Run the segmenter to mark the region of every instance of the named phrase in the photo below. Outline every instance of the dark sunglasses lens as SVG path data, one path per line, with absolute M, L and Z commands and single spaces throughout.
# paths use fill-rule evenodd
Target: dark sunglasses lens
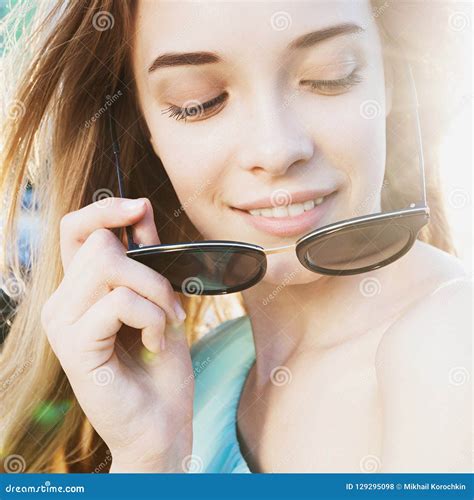
M 298 255 L 309 269 L 319 272 L 326 270 L 331 274 L 353 274 L 382 266 L 392 262 L 405 253 L 411 246 L 414 240 L 413 232 L 416 225 L 414 220 L 405 220 L 391 219 L 385 220 L 368 222 L 336 231 L 325 236 L 315 237 L 312 241 L 309 239 L 301 244 L 301 248 L 298 248 Z
M 266 270 L 266 262 L 264 253 L 248 249 L 238 249 L 228 246 L 221 247 L 185 249 L 154 253 L 151 249 L 145 251 L 141 254 L 137 254 L 132 257 L 160 273 L 169 280 L 175 290 L 189 295 L 214 295 L 237 292 L 255 284 L 262 278 Z

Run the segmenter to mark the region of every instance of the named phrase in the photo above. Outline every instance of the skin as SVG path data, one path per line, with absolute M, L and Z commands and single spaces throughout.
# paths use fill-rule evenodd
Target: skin
M 391 109 L 390 70 L 383 65 L 381 44 L 368 2 L 254 2 L 251 9 L 242 9 L 239 2 L 161 2 L 139 1 L 132 55 L 139 102 L 150 132 L 149 138 L 192 222 L 205 239 L 230 239 L 274 247 L 293 243 L 298 238 L 270 236 L 245 223 L 232 207 L 282 190 L 293 192 L 322 186 L 337 189 L 333 204 L 318 226 L 355 216 L 363 203 L 366 213 L 378 212 L 385 165 L 385 120 Z M 419 241 L 407 255 L 391 265 L 368 274 L 337 279 L 304 270 L 293 252 L 269 256 L 266 278 L 242 294 L 251 320 L 257 358 L 249 374 L 239 403 L 237 430 L 242 451 L 252 471 L 360 472 L 375 455 L 379 472 L 465 471 L 470 467 L 465 444 L 470 439 L 469 384 L 449 384 L 446 374 L 452 367 L 469 366 L 469 285 L 456 283 L 431 294 L 439 285 L 464 273 L 458 260 Z M 114 200 L 111 208 L 91 205 L 65 218 L 61 241 L 66 278 L 45 308 L 43 324 L 85 412 L 113 452 L 112 471 L 180 471 L 180 459 L 191 452 L 192 383 L 182 392 L 169 389 L 193 373 L 182 329 L 167 327 L 160 310 L 171 320 L 174 297 L 159 275 L 145 274 L 137 262 L 133 269 L 125 263 L 123 244 L 104 228 L 118 227 L 135 222 L 135 241 L 147 244 L 160 242 L 150 204 L 132 214 L 119 209 L 121 200 Z M 339 23 L 354 23 L 365 28 L 363 33 L 335 37 L 303 50 L 287 52 L 286 45 L 306 33 Z M 147 69 L 160 53 L 197 51 L 218 52 L 223 62 L 160 68 L 150 73 Z M 163 111 L 171 107 L 205 102 L 228 91 L 226 101 L 198 118 L 178 121 Z M 136 348 L 136 339 L 142 328 L 142 342 L 159 357 L 151 368 L 127 357 L 131 372 L 124 372 L 112 353 Z M 361 79 L 356 85 L 331 94 L 302 85 L 301 80 L 341 79 L 357 66 Z M 87 377 L 96 368 L 114 361 L 115 383 L 94 388 Z M 76 280 L 98 250 L 112 247 L 113 266 L 100 262 L 78 285 Z M 277 366 L 285 366 L 292 374 L 292 383 L 280 387 L 272 383 L 271 372 Z M 364 119 L 359 110 L 365 100 L 377 100 L 381 111 L 373 120 Z M 290 12 L 292 24 L 283 31 L 270 22 L 275 11 Z M 363 278 L 375 279 L 382 292 L 369 298 L 360 292 Z M 107 298 L 117 286 L 133 290 L 111 306 Z M 62 340 L 63 331 L 76 331 L 76 350 Z M 263 306 L 263 302 L 288 275 L 295 277 Z M 111 429 L 104 407 L 124 418 Z M 88 370 L 74 360 L 78 350 L 85 353 Z M 162 284 L 159 294 L 145 293 L 154 280 Z M 142 369 L 148 374 L 146 391 L 139 391 Z M 58 311 L 72 310 L 70 318 L 57 319 Z M 159 338 L 166 336 L 166 350 L 158 350 Z M 79 343 L 86 331 L 92 344 Z M 107 275 L 110 268 L 118 271 L 114 278 Z M 107 405 L 97 402 L 107 393 Z M 151 453 L 149 442 L 160 443 Z M 130 402 L 124 413 L 123 398 Z M 91 297 L 101 299 L 91 307 Z M 111 284 L 103 291 L 104 280 Z

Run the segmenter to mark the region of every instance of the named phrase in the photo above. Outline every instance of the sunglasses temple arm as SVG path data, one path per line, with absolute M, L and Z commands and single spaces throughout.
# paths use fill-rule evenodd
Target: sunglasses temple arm
M 113 120 L 112 112 L 109 107 L 108 112 L 108 117 L 110 133 L 111 133 L 112 147 L 117 178 L 118 182 L 118 186 L 119 194 L 120 198 L 124 198 L 123 176 L 123 172 L 121 168 L 120 159 L 120 151 L 119 144 L 117 138 L 115 124 Z M 138 247 L 133 238 L 132 229 L 130 225 L 125 228 L 126 233 L 128 250 L 134 249 Z
M 423 148 L 421 129 L 419 111 L 419 101 L 415 81 L 410 63 L 405 58 L 409 81 L 412 88 L 411 96 L 412 100 L 412 105 L 414 109 L 414 119 L 416 131 L 416 135 L 418 154 L 421 186 L 422 190 L 422 202 L 425 207 L 427 205 L 426 194 L 426 187 L 425 172 Z

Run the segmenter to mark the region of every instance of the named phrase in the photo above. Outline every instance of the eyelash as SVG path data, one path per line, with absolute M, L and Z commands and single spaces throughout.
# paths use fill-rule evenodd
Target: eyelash
M 352 73 L 345 77 L 337 80 L 302 80 L 301 83 L 306 84 L 312 89 L 321 91 L 325 85 L 330 91 L 343 90 L 348 90 L 354 86 L 362 81 L 362 78 L 355 68 L 355 70 Z M 332 95 L 330 94 L 324 94 L 327 95 Z
M 224 93 L 204 103 L 188 107 L 182 107 L 171 105 L 162 111 L 162 113 L 169 113 L 169 117 L 178 120 L 186 120 L 189 116 L 193 117 L 196 113 L 196 109 L 201 114 L 205 112 L 205 110 L 213 108 L 225 101 L 229 95 L 225 91 Z M 325 86 L 330 89 L 330 92 L 340 90 L 348 90 L 358 83 L 359 83 L 363 80 L 356 69 L 351 74 L 343 78 L 335 80 L 302 80 L 301 83 L 307 85 L 313 90 L 317 90 L 321 92 Z M 329 93 L 328 93 L 322 95 L 332 95 L 334 94 Z
M 171 105 L 167 108 L 162 111 L 162 114 L 168 112 L 170 117 L 178 120 L 182 120 L 186 121 L 189 116 L 194 116 L 198 112 L 200 114 L 204 113 L 206 109 L 214 108 L 217 105 L 225 101 L 229 93 L 225 92 L 224 93 L 206 102 L 201 104 L 196 101 L 196 105 L 188 107 L 182 107 Z

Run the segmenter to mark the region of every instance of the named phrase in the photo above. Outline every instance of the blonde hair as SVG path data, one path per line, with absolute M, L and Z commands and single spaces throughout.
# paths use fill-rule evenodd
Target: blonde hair
M 40 317 L 43 304 L 58 286 L 63 276 L 59 247 L 59 224 L 62 216 L 94 201 L 101 188 L 117 193 L 106 122 L 100 112 L 113 100 L 119 125 L 128 132 L 121 137 L 122 161 L 126 176 L 126 191 L 130 197 L 146 196 L 151 199 L 154 207 L 160 237 L 163 242 L 192 241 L 200 237 L 182 208 L 164 168 L 150 146 L 146 126 L 138 108 L 129 52 L 136 2 L 116 2 L 110 0 L 58 2 L 49 12 L 30 12 L 29 3 L 21 3 L 2 21 L 1 30 L 7 46 L 2 68 L 9 78 L 4 94 L 7 100 L 5 125 L 2 130 L 2 157 L 0 177 L 4 234 L 0 272 L 15 299 L 14 307 L 9 319 L 9 334 L 4 344 L 0 369 L 1 407 L 8 412 L 1 415 L 3 457 L 21 457 L 21 469 L 30 472 L 108 472 L 110 458 L 105 444 L 91 426 L 75 398 L 68 381 L 42 330 Z M 231 317 L 246 313 L 242 298 L 238 295 L 227 297 L 182 297 L 187 312 L 186 329 L 190 343 L 209 328 Z M 401 164 L 416 171 L 415 158 L 398 145 L 402 141 L 390 135 L 390 114 L 388 125 L 386 180 L 387 188 L 382 190 L 382 207 L 403 206 L 411 196 L 405 175 L 397 175 Z M 427 155 L 427 193 L 432 222 L 420 233 L 420 239 L 454 254 L 440 191 L 435 155 Z M 33 186 L 40 220 L 48 222 L 41 226 L 40 241 L 31 249 L 30 262 L 26 268 L 21 265 L 17 244 L 21 199 L 28 182 Z M 32 13 L 34 18 L 18 41 L 12 39 Z M 396 65 L 396 51 L 387 51 L 388 56 Z M 440 137 L 433 134 L 429 139 L 430 147 Z M 209 310 L 214 312 L 213 320 L 205 323 Z M 113 91 L 118 88 L 124 89 L 118 100 Z M 113 23 L 113 29 L 103 29 L 104 23 Z M 383 43 L 390 47 L 388 36 Z

